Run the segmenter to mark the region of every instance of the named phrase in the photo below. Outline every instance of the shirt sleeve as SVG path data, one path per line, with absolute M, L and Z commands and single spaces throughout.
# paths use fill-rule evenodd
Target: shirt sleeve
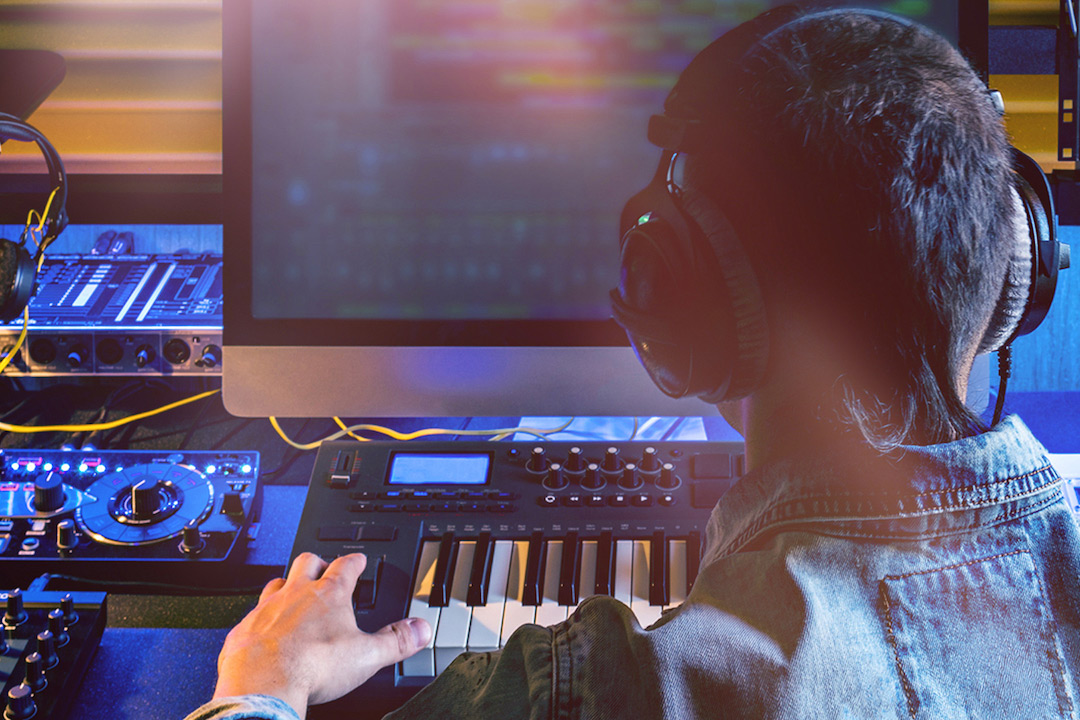
M 204 704 L 187 716 L 184 720 L 300 720 L 295 711 L 285 702 L 275 697 L 264 695 L 247 695 L 217 699 Z

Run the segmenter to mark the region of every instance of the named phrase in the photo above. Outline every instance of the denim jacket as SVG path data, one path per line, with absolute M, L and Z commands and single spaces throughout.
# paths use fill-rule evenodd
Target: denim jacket
M 1057 474 L 1023 422 L 1013 415 L 985 434 L 933 447 L 905 447 L 893 455 L 852 458 L 811 457 L 766 465 L 747 474 L 722 499 L 712 513 L 701 570 L 687 602 L 644 631 L 625 606 L 607 597 L 590 598 L 565 622 L 551 628 L 524 626 L 499 653 L 465 654 L 390 718 L 776 718 L 1043 719 L 1078 717 L 1075 673 L 1080 667 L 1080 535 Z M 189 716 L 189 720 L 293 719 L 293 712 L 264 697 L 212 702 Z

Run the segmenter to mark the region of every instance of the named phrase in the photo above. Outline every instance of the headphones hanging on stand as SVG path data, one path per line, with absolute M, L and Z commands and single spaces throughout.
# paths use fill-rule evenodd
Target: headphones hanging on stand
M 859 12 L 914 27 L 911 21 L 871 10 L 827 10 L 807 14 L 791 5 L 774 8 L 724 34 L 698 54 L 685 69 L 665 101 L 664 114 L 651 116 L 647 139 L 664 151 L 651 183 L 628 201 L 621 214 L 621 266 L 619 287 L 610 292 L 614 320 L 624 328 L 637 355 L 657 387 L 671 397 L 696 396 L 711 404 L 741 398 L 755 391 L 765 375 L 769 353 L 769 331 L 761 289 L 745 248 L 723 207 L 685 185 L 682 178 L 685 154 L 717 149 L 716 135 L 741 137 L 738 116 L 722 102 L 738 97 L 743 58 L 770 33 L 827 14 Z M 1034 330 L 1046 315 L 1054 295 L 1058 269 L 1068 267 L 1069 247 L 1057 241 L 1057 223 L 1049 182 L 1035 161 L 1014 148 L 1015 200 L 1022 208 L 1027 228 L 1018 235 L 1014 254 L 1000 299 L 978 352 L 991 352 Z M 999 95 L 990 98 L 1003 113 Z
M 0 238 L 0 322 L 5 323 L 12 321 L 22 314 L 35 290 L 37 270 L 45 250 L 60 234 L 69 222 L 66 212 L 67 187 L 65 170 L 60 156 L 45 136 L 34 127 L 11 115 L 0 113 L 0 142 L 11 140 L 36 143 L 43 155 L 48 169 L 51 189 L 40 225 L 41 235 L 32 254 L 27 247 L 27 240 L 34 231 L 28 221 L 19 242 Z

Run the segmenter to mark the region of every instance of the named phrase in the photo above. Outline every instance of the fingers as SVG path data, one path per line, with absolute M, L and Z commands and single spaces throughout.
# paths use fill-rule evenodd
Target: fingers
M 260 603 L 283 587 L 285 583 L 284 578 L 274 578 L 266 584 L 259 597 L 259 601 Z
M 292 565 L 289 570 L 286 582 L 293 583 L 304 580 L 317 580 L 322 574 L 327 567 L 327 563 L 320 557 L 312 553 L 305 552 L 295 558 Z
M 428 644 L 433 630 L 427 621 L 419 618 L 408 618 L 389 625 L 370 635 L 370 660 L 380 668 L 388 666 L 408 658 Z
M 367 559 L 363 553 L 354 553 L 336 558 L 325 570 L 322 575 L 323 578 L 332 581 L 339 581 L 351 593 L 355 587 L 358 579 L 366 567 Z

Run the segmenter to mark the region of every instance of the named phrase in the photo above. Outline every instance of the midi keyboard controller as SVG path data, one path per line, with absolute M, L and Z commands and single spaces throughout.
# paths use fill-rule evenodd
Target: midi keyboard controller
M 696 576 L 705 530 L 713 506 L 743 472 L 742 443 L 646 442 L 601 443 L 373 442 L 369 443 L 324 443 L 319 450 L 291 558 L 308 551 L 329 560 L 350 552 L 364 552 L 370 560 L 353 596 L 359 627 L 368 632 L 410 615 L 426 618 L 435 630 L 430 645 L 408 660 L 384 671 L 342 700 L 311 708 L 310 717 L 381 717 L 430 682 L 462 650 L 497 650 L 517 627 L 529 623 L 548 625 L 564 620 L 583 599 L 597 594 L 610 595 L 625 602 L 645 627 L 684 599 Z

